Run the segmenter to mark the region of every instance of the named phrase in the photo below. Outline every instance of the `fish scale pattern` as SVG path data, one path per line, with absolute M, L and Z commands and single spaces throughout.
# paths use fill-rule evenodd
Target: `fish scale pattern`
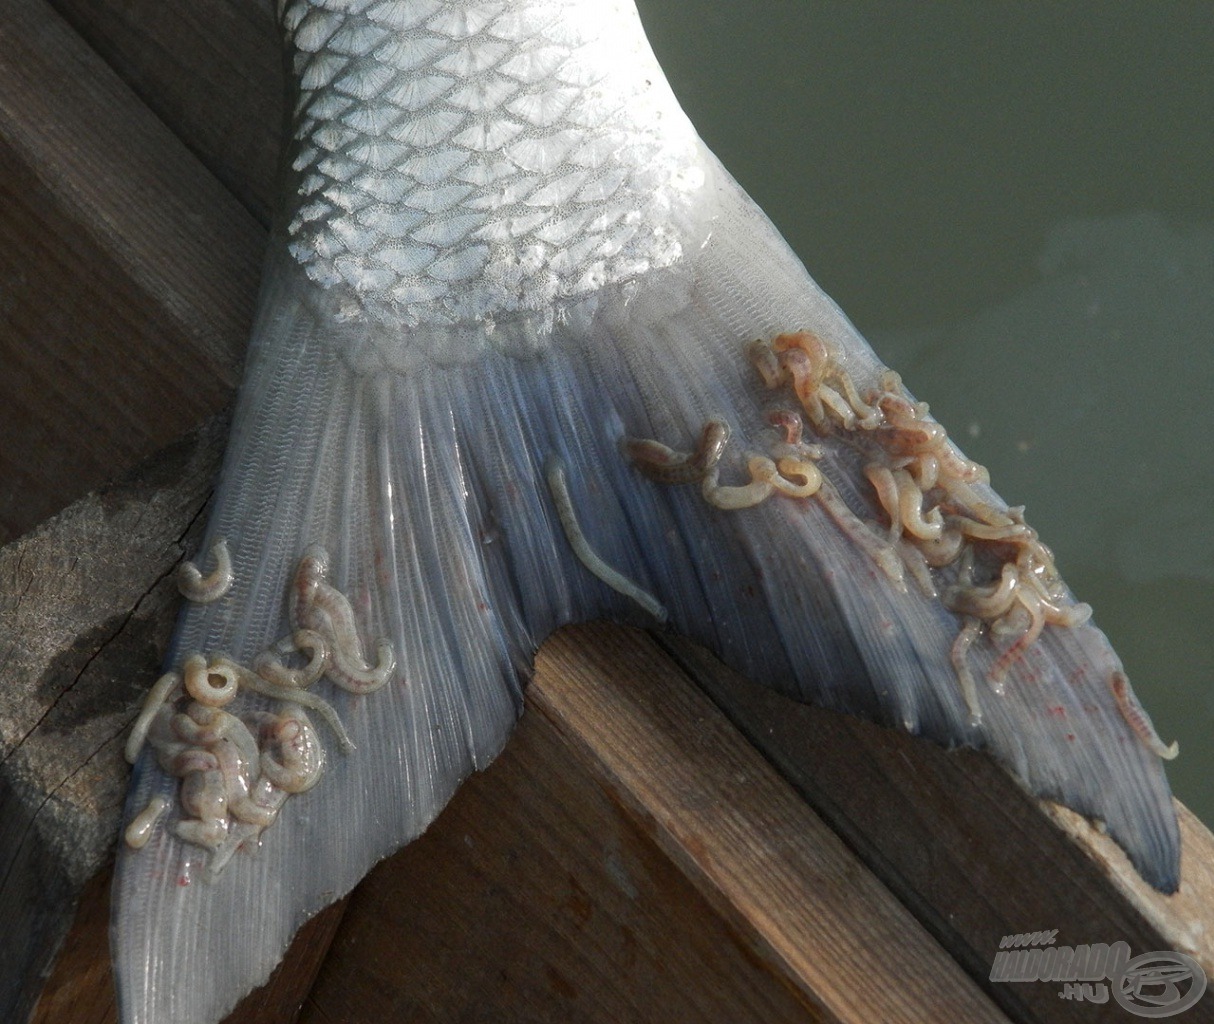
M 485 321 L 502 312 L 539 311 L 678 260 L 689 242 L 689 211 L 704 180 L 699 144 L 657 66 L 632 5 L 609 0 L 544 0 L 456 3 L 433 0 L 282 0 L 278 10 L 300 86 L 294 112 L 293 205 L 286 216 L 290 252 L 312 280 L 342 294 L 346 317 L 407 324 Z

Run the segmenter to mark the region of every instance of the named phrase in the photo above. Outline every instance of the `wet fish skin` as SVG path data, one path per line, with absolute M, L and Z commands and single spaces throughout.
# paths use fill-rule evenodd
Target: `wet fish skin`
M 543 467 L 559 457 L 585 534 L 607 563 L 658 597 L 676 628 L 715 649 L 729 664 L 790 694 L 953 743 L 987 746 L 1029 789 L 1103 818 L 1153 885 L 1175 887 L 1178 840 L 1164 774 L 1101 684 L 1121 667 L 1095 627 L 1047 628 L 1034 649 L 1032 689 L 1013 665 L 1003 695 L 981 688 L 982 723 L 972 723 L 951 656 L 959 619 L 937 599 L 891 581 L 818 501 L 777 499 L 729 513 L 705 503 L 698 489 L 650 482 L 620 452 L 624 437 L 650 437 L 689 451 L 709 419 L 730 426 L 727 472 L 745 478 L 742 453 L 768 445 L 767 394 L 744 352 L 745 342 L 805 328 L 824 338 L 859 391 L 878 387 L 885 369 L 835 305 L 817 288 L 770 224 L 693 134 L 648 48 L 631 4 L 594 2 L 440 3 L 423 0 L 292 0 L 278 4 L 295 81 L 290 167 L 227 459 L 206 544 L 227 537 L 234 583 L 218 602 L 186 606 L 168 661 L 175 668 L 195 651 L 249 665 L 293 630 L 287 597 L 310 545 L 324 546 L 331 587 L 348 598 L 365 651 L 381 636 L 394 650 L 395 674 L 383 690 L 358 696 L 321 681 L 356 748 L 344 757 L 333 747 L 315 790 L 287 799 L 255 855 L 239 853 L 212 879 L 207 850 L 179 839 L 178 779 L 146 748 L 137 766 L 127 817 L 159 795 L 173 803 L 142 849 L 122 851 L 116 884 L 115 959 L 124 1021 L 213 1021 L 270 971 L 300 923 L 355 884 L 370 865 L 425 829 L 466 774 L 489 763 L 509 736 L 535 646 L 559 624 L 605 616 L 651 625 L 648 614 L 586 570 L 570 548 Z M 880 518 L 853 448 L 827 436 L 819 466 L 856 515 Z M 267 703 L 245 692 L 232 707 L 246 717 Z

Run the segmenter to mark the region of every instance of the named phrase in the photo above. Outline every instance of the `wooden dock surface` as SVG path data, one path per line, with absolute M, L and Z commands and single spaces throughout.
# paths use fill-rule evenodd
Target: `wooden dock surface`
M 1135 953 L 1170 948 L 1193 954 L 1214 977 L 1214 837 L 1181 807 L 1184 854 L 1182 892 L 1165 898 L 1145 887 L 1113 844 L 1075 815 L 1031 800 L 993 763 L 787 701 L 739 678 L 680 639 L 594 625 L 561 632 L 542 647 L 524 721 L 497 764 L 468 783 L 426 836 L 379 866 L 350 897 L 307 925 L 276 977 L 234 1013 L 231 1022 L 620 1021 L 1127 1020 L 1120 1007 L 1059 999 L 1058 984 L 989 982 L 990 969 L 1003 935 L 1058 928 L 1058 944 L 1127 941 Z M 66 1024 L 116 1020 L 109 982 L 106 877 L 126 774 L 121 735 L 157 669 L 174 613 L 170 572 L 194 551 L 249 328 L 272 188 L 280 116 L 277 39 L 257 0 L 0 0 L 0 545 L 0 962 L 22 955 L 35 975 L 80 894 L 80 910 L 37 1002 L 34 1020 Z M 1210 996 L 1180 1019 L 1214 1020 Z

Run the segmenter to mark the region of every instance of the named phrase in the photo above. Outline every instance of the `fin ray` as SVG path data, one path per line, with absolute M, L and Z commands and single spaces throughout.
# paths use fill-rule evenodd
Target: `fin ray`
M 792 696 L 918 732 L 946 744 L 984 745 L 1030 790 L 1102 818 L 1149 882 L 1166 891 L 1177 885 L 1178 835 L 1163 769 L 1120 713 L 1105 681 L 1121 666 L 1094 625 L 1050 626 L 1009 669 L 1000 694 L 987 681 L 998 655 L 988 636 L 969 650 L 982 721 L 974 725 L 951 657 L 961 618 L 908 580 L 898 584 L 858 539 L 817 499 L 774 495 L 751 508 L 725 511 L 706 502 L 700 486 L 654 483 L 628 461 L 621 444 L 630 435 L 691 446 L 709 418 L 725 423 L 733 436 L 719 470 L 730 487 L 746 479 L 748 454 L 768 451 L 767 393 L 745 355 L 746 342 L 806 328 L 830 342 L 859 393 L 875 386 L 885 368 L 836 306 L 817 288 L 767 220 L 705 150 L 705 199 L 685 216 L 679 259 L 665 246 L 661 261 L 541 310 L 441 325 L 350 319 L 332 294 L 291 260 L 280 237 L 271 260 L 225 469 L 204 546 L 228 537 L 235 581 L 224 599 L 186 608 L 169 655 L 172 667 L 194 652 L 227 655 L 244 665 L 291 633 L 290 596 L 310 593 L 296 566 L 313 544 L 330 556 L 326 586 L 346 602 L 365 656 L 387 637 L 397 665 L 380 691 L 351 694 L 329 679 L 316 687 L 346 724 L 357 750 L 343 757 L 321 729 L 327 764 L 314 789 L 285 799 L 274 823 L 234 852 L 217 878 L 207 878 L 208 853 L 178 838 L 180 766 L 163 767 L 153 748 L 144 748 L 127 808 L 131 819 L 157 794 L 174 802 L 142 850 L 122 850 L 117 876 L 116 965 L 124 1020 L 215 1020 L 270 971 L 302 921 L 354 886 L 370 866 L 425 829 L 464 777 L 498 753 L 521 706 L 521 688 L 538 642 L 563 623 L 606 617 L 652 626 L 645 612 L 586 569 L 568 545 L 542 471 L 550 455 L 565 461 L 573 506 L 596 553 L 663 602 L 674 628 L 707 645 L 733 667 Z M 818 465 L 852 515 L 878 524 L 882 513 L 856 452 L 827 433 Z M 258 736 L 286 714 L 277 702 L 243 693 L 232 707 Z M 993 491 L 974 485 L 981 499 L 1005 510 Z

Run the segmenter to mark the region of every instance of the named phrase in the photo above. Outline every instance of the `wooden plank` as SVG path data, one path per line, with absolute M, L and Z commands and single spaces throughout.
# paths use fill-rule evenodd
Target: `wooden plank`
M 464 786 L 429 834 L 372 873 L 359 889 L 301 1020 L 307 1024 L 342 1022 L 489 1020 L 609 1022 L 686 1021 L 719 1022 L 801 1021 L 1006 1020 L 981 992 L 659 650 L 642 634 L 603 625 L 564 630 L 542 646 L 523 722 L 496 765 Z
M 1182 834 L 1182 879 L 1180 893 L 1165 897 L 1144 883 L 1115 844 L 1084 819 L 1070 811 L 1030 797 L 990 759 L 975 751 L 947 752 L 933 744 L 845 716 L 791 702 L 733 673 L 701 648 L 679 638 L 663 636 L 662 643 L 746 735 L 974 978 L 988 978 L 1002 936 L 1057 928 L 1060 946 L 1126 940 L 1134 954 L 1171 949 L 1193 955 L 1214 978 L 1214 836 L 1179 803 Z M 1030 1021 L 1124 1020 L 1121 1007 L 1059 1000 L 1059 985 L 987 983 L 987 989 L 1013 1019 Z M 1186 1012 L 1186 1020 L 1214 1020 L 1214 1000 Z
M 957 1017 L 973 1021 L 1000 1017 L 938 946 L 792 791 L 779 785 L 768 763 L 748 744 L 738 743 L 732 730 L 651 639 L 629 631 L 591 625 L 571 632 L 569 643 L 544 647 L 536 669 L 550 684 L 537 687 L 534 704 L 586 758 L 620 801 L 644 822 L 656 841 L 728 920 L 754 931 L 793 983 L 841 1019 L 883 1020 Z
M 178 606 L 173 572 L 181 558 L 194 552 L 227 429 L 222 417 L 144 465 L 120 484 L 87 498 L 0 551 L 0 700 L 0 901 L 5 911 L 0 947 L 6 982 L 24 977 L 25 987 L 0 991 L 0 1019 L 20 1021 L 39 994 L 38 980 L 62 941 L 62 949 L 31 1018 L 41 1024 L 100 1024 L 117 1020 L 109 963 L 109 870 L 100 868 L 112 859 L 129 772 L 121 753 L 125 732 L 161 662 Z M 283 966 L 229 1016 L 229 1024 L 287 1024 L 294 1021 L 341 919 L 344 901 L 319 914 L 298 935 Z
M 19 1020 L 37 991 L 31 983 L 44 971 L 62 939 L 80 889 L 112 855 L 128 773 L 121 749 L 124 732 L 156 673 L 168 641 L 178 601 L 172 573 L 185 552 L 193 553 L 226 431 L 224 420 L 216 420 L 205 430 L 163 452 L 126 484 L 91 496 L 0 551 L 0 822 L 0 903 L 4 921 L 0 933 L 0 1020 Z
M 55 510 L 121 472 L 214 414 L 230 400 L 246 344 L 265 236 L 264 230 L 42 0 L 0 0 L 0 328 L 0 361 L 6 368 L 0 405 L 0 478 L 7 483 L 0 501 L 0 541 L 20 534 Z
M 114 997 L 108 950 L 109 898 L 112 873 L 108 867 L 96 875 L 82 891 L 77 914 L 40 999 L 30 1018 L 30 1024 L 118 1024 L 116 1001 Z
M 274 197 L 283 103 L 280 41 L 270 4 L 249 0 L 193 0 L 189 3 L 165 3 L 161 0 L 49 0 L 51 4 L 140 98 L 263 225 L 268 226 Z
M 496 764 L 467 782 L 428 833 L 377 869 L 356 889 L 350 909 L 301 1018 L 301 1024 L 374 1024 L 391 1019 L 430 1024 L 464 1020 L 638 1024 L 649 1021 L 796 1024 L 825 1019 L 771 972 L 748 938 L 722 919 L 636 823 L 595 781 L 552 725 L 531 709 Z

